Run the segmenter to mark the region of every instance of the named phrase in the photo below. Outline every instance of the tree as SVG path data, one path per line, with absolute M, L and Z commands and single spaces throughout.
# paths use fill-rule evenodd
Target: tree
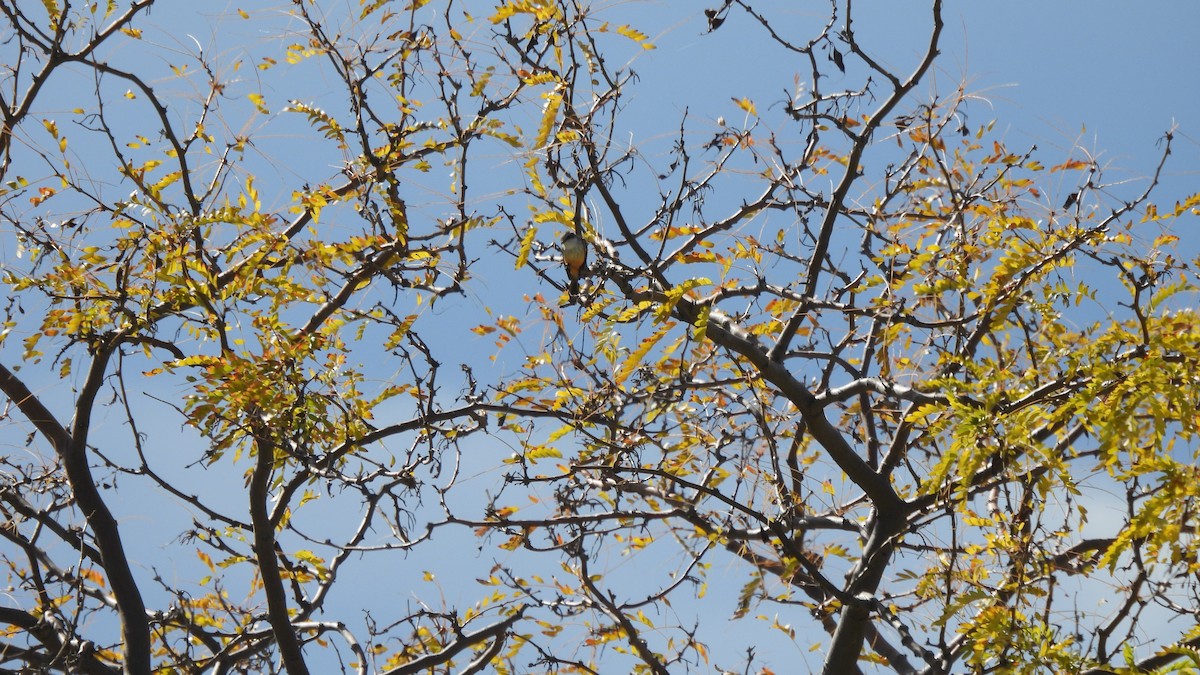
M 6 5 L 2 214 L 16 247 L 3 261 L 9 291 L 0 374 L 8 424 L 29 440 L 4 459 L 2 554 L 9 580 L 1 658 L 26 672 L 683 672 L 787 670 L 766 643 L 816 644 L 824 672 L 1140 672 L 1198 665 L 1195 438 L 1200 404 L 1194 266 L 1173 229 L 1200 206 L 1200 195 L 1157 195 L 1175 132 L 1164 135 L 1158 172 L 1134 187 L 1110 181 L 1102 164 L 1076 149 L 1059 158 L 1009 146 L 982 123 L 969 89 L 923 94 L 942 46 L 943 3 L 931 0 L 917 59 L 894 68 L 858 35 L 854 6 L 835 2 L 812 32 L 735 0 L 703 10 L 712 45 L 736 23 L 755 26 L 764 48 L 804 66 L 781 101 L 735 96 L 736 124 L 681 111 L 667 144 L 629 143 L 638 58 L 654 59 L 653 40 L 623 10 L 565 2 L 506 2 L 476 16 L 456 3 L 308 3 L 207 17 L 208 38 L 178 29 L 205 23 L 149 0 L 125 7 L 48 2 L 38 9 Z M 568 231 L 586 240 L 591 259 L 571 292 L 556 242 Z M 130 518 L 156 510 L 177 527 L 162 559 Z M 739 623 L 766 623 L 763 654 L 722 644 L 729 614 Z M 1088 508 L 1108 494 L 1125 510 L 1120 521 L 1088 525 Z M 1046 186 L 1051 176 L 1067 185 L 1065 205 Z M 484 572 L 463 573 L 472 547 Z M 375 601 L 366 607 L 344 597 L 358 589 Z

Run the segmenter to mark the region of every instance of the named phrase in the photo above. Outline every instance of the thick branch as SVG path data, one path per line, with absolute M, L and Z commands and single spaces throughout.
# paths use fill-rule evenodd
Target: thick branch
M 0 607 L 0 624 L 6 624 L 23 629 L 38 640 L 45 649 L 37 652 L 37 658 L 44 658 L 46 664 L 53 665 L 58 659 L 66 656 L 69 649 L 79 654 L 77 661 L 71 665 L 84 675 L 116 675 L 117 671 L 101 662 L 90 650 L 82 649 L 83 645 L 72 644 L 69 635 L 61 633 L 48 622 L 19 609 Z M 33 665 L 33 655 L 18 654 L 7 645 L 0 645 L 0 655 L 19 658 L 28 665 Z
M 281 576 L 275 549 L 274 527 L 269 517 L 267 506 L 276 446 L 260 432 L 257 436 L 257 459 L 249 487 L 250 511 L 254 535 L 254 548 L 267 602 L 269 621 L 286 670 L 291 675 L 308 675 L 308 669 L 303 657 L 302 650 L 288 611 L 286 592 Z
M 145 605 L 125 552 L 116 520 L 97 489 L 87 458 L 87 442 L 93 405 L 106 371 L 110 350 L 101 350 L 94 357 L 76 402 L 73 428 L 69 432 L 14 373 L 0 364 L 0 388 L 49 442 L 61 459 L 74 495 L 92 533 L 114 596 L 117 602 L 125 653 L 125 670 L 127 674 L 149 675 L 151 659 L 150 633 Z
M 742 356 L 753 365 L 762 377 L 773 384 L 800 412 L 810 433 L 851 480 L 865 492 L 878 509 L 898 513 L 904 510 L 904 504 L 886 478 L 874 471 L 856 452 L 839 429 L 832 424 L 826 416 L 822 405 L 810 390 L 791 373 L 781 362 L 775 361 L 752 340 L 739 334 L 736 327 L 715 312 L 710 312 L 706 334 L 713 342 Z M 706 310 L 688 302 L 682 301 L 677 304 L 677 312 L 685 320 L 694 325 L 699 312 Z

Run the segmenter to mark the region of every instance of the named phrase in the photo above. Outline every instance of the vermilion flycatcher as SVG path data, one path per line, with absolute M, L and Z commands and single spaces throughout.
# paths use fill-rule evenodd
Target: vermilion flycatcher
M 562 236 L 562 248 L 564 264 L 570 284 L 569 289 L 571 297 L 577 295 L 579 291 L 579 280 L 586 270 L 588 253 L 588 248 L 584 239 L 571 230 Z

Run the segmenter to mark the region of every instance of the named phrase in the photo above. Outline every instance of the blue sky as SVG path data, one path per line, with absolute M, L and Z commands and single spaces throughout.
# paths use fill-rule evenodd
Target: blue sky
M 1157 159 L 1153 145 L 1171 125 L 1178 125 L 1182 139 L 1172 173 L 1194 172 L 1200 162 L 1200 48 L 1193 31 L 1200 18 L 1200 6 L 1194 3 L 1042 2 L 1019 0 L 1010 2 L 946 2 L 943 53 L 920 93 L 947 92 L 962 83 L 990 103 L 992 114 L 984 107 L 974 109 L 975 121 L 998 120 L 997 128 L 1014 146 L 1037 144 L 1045 153 L 1066 152 L 1077 143 L 1108 158 L 1132 174 L 1143 175 Z M 635 66 L 644 76 L 640 97 L 661 98 L 662 105 L 702 107 L 706 98 L 723 105 L 730 97 L 754 88 L 779 95 L 798 66 L 762 59 L 760 35 L 752 31 L 749 18 L 735 13 L 714 35 L 704 36 L 704 16 L 677 12 L 678 3 L 658 2 L 650 16 L 662 26 L 658 51 L 645 55 Z M 916 62 L 928 34 L 928 2 L 873 0 L 855 3 L 856 31 L 862 42 L 904 73 Z M 825 18 L 826 3 L 763 3 L 765 14 L 802 25 Z M 631 4 L 618 7 L 633 13 L 644 8 Z
M 1016 149 L 1037 144 L 1047 165 L 1078 153 L 1076 146 L 1109 160 L 1110 177 L 1145 178 L 1157 160 L 1157 142 L 1166 130 L 1178 124 L 1176 152 L 1168 167 L 1162 197 L 1178 198 L 1200 191 L 1200 42 L 1194 38 L 1200 10 L 1196 3 L 1023 2 L 947 2 L 943 55 L 930 78 L 913 100 L 963 84 L 981 99 L 970 111 L 972 124 L 997 119 L 996 133 Z M 650 34 L 658 49 L 642 53 L 627 49 L 641 80 L 630 89 L 631 103 L 623 121 L 632 141 L 652 156 L 678 129 L 680 116 L 686 108 L 696 134 L 711 133 L 722 116 L 734 124 L 741 113 L 730 99 L 748 96 L 764 107 L 780 99 L 802 67 L 766 55 L 760 31 L 736 11 L 718 32 L 705 36 L 704 4 L 688 2 L 624 2 L 603 9 L 614 23 L 630 23 Z M 424 571 L 434 567 L 446 597 L 461 607 L 483 594 L 475 582 L 502 553 L 488 545 L 476 556 L 477 541 L 465 532 L 438 533 L 434 546 L 401 560 L 361 566 L 364 584 L 349 584 L 334 598 L 352 613 L 381 604 L 397 607 L 411 601 Z M 152 568 L 187 579 L 200 574 L 190 546 L 178 546 L 174 528 L 162 526 L 161 513 L 173 511 L 185 527 L 188 510 L 145 500 L 139 492 L 125 492 L 120 505 L 133 554 L 147 572 Z M 282 35 L 258 32 L 258 25 L 205 9 L 182 30 L 176 25 L 185 9 L 182 4 L 158 6 L 145 22 L 162 27 L 181 51 L 191 50 L 190 32 L 206 50 L 235 56 L 243 50 L 252 57 L 278 50 Z M 888 62 L 908 71 L 922 52 L 927 36 L 927 2 L 856 2 L 858 37 Z M 298 179 L 320 181 L 336 174 L 337 155 L 314 157 L 299 132 L 261 139 L 264 155 L 281 160 L 272 167 L 280 200 L 297 187 Z M 762 656 L 809 659 L 807 639 L 767 644 L 749 620 L 725 636 L 731 644 L 760 645 Z M 723 576 L 729 586 L 712 591 L 702 615 L 722 626 L 732 610 L 729 600 L 745 580 L 746 570 L 732 564 Z M 765 3 L 766 11 L 782 25 L 802 26 L 825 20 L 826 3 Z M 477 447 L 468 471 L 475 498 L 492 488 L 490 470 L 512 451 L 508 447 Z M 195 488 L 238 497 L 244 464 L 210 470 Z M 495 290 L 519 277 L 529 292 L 555 293 L 549 286 L 538 288 L 531 276 L 514 276 L 506 260 L 503 267 L 485 262 L 477 270 L 483 284 Z M 469 297 L 442 305 L 446 322 L 480 323 L 481 298 Z M 144 429 L 175 450 L 181 439 L 178 421 L 162 415 Z M 48 115 L 71 107 L 69 90 L 43 100 Z M 486 356 L 493 351 L 489 338 L 465 338 L 463 350 Z M 314 101 L 338 86 L 317 79 L 304 83 Z M 269 92 L 277 109 L 288 94 L 288 84 L 273 84 Z M 182 473 L 195 456 L 164 455 Z M 249 117 L 222 121 L 232 128 L 262 123 Z M 614 572 L 636 580 L 639 571 L 615 565 Z M 253 12 L 270 10 L 247 3 L 224 5 Z M 379 592 L 379 579 L 395 579 L 394 588 Z M 43 390 L 66 386 L 48 375 Z M 110 429 L 117 443 L 121 420 L 112 419 Z M 11 238 L 0 244 L 6 256 L 14 250 Z M 1047 202 L 1062 199 L 1049 184 Z M 484 16 L 491 3 L 478 3 L 477 16 Z M 11 344 L 2 353 L 12 359 Z M 252 71 L 242 80 L 252 85 Z

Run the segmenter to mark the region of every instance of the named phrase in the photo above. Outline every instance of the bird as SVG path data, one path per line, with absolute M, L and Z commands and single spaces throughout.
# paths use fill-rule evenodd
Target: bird
M 562 238 L 562 244 L 563 260 L 569 282 L 569 292 L 572 297 L 579 293 L 579 280 L 587 269 L 588 248 L 585 240 L 573 231 L 567 231 Z

